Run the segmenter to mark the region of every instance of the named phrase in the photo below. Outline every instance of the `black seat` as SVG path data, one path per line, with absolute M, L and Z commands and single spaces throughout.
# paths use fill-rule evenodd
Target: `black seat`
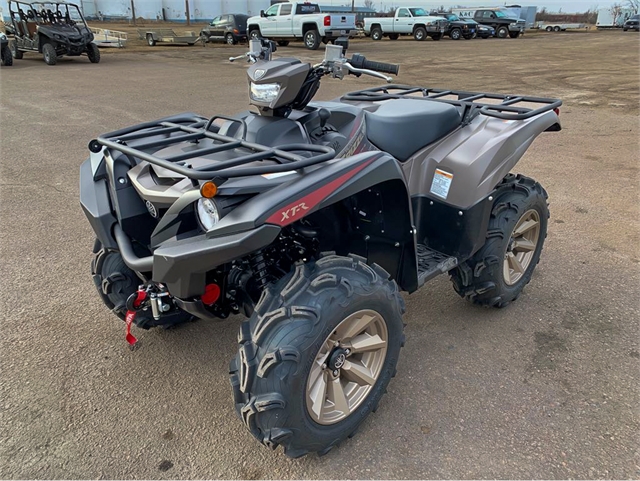
M 368 138 L 376 147 L 392 155 L 400 161 L 406 161 L 414 153 L 451 132 L 461 124 L 461 116 L 457 108 L 453 105 L 441 102 L 412 99 L 398 99 L 383 104 L 374 112 L 366 112 L 367 132 Z

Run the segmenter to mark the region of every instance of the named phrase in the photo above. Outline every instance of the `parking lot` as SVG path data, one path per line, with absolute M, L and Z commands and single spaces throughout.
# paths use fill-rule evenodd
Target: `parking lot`
M 630 32 L 550 33 L 543 32 L 515 40 L 353 41 L 349 52 L 402 65 L 397 83 L 564 98 L 561 112 L 562 132 L 541 134 L 516 169 L 538 180 L 550 194 L 551 221 L 542 261 L 520 299 L 503 310 L 475 308 L 459 298 L 444 275 L 407 298 L 407 342 L 394 379 L 380 405 L 355 436 L 325 456 L 293 460 L 259 445 L 235 416 L 228 379 L 228 361 L 235 353 L 239 317 L 217 323 L 197 322 L 172 330 L 135 331 L 142 345 L 132 352 L 124 340 L 124 325 L 102 305 L 88 272 L 94 237 L 78 203 L 78 165 L 88 156 L 87 142 L 101 133 L 179 112 L 232 114 L 248 108 L 245 64 L 228 64 L 227 57 L 243 53 L 245 46 L 134 46 L 121 50 L 102 50 L 102 62 L 96 65 L 83 58 L 63 58 L 52 68 L 33 54 L 0 71 L 0 287 L 2 308 L 0 366 L 0 478 L 325 478 L 627 478 L 640 476 L 638 452 L 640 359 L 639 332 L 640 269 L 638 104 L 640 100 L 638 35 Z M 379 84 L 375 79 L 350 77 L 342 81 L 325 79 L 316 99 L 329 100 L 349 91 Z M 275 53 L 317 63 L 324 53 L 294 44 Z

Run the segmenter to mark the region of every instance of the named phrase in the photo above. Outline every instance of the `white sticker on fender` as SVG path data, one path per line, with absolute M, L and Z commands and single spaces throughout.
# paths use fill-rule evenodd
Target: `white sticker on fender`
M 453 174 L 443 171 L 439 169 L 436 169 L 435 172 L 430 190 L 430 194 L 431 193 L 446 200 L 453 178 Z

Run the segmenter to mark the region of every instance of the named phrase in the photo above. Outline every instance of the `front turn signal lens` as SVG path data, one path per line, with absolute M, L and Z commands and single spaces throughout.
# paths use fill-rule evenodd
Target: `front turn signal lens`
M 218 189 L 215 183 L 211 182 L 212 181 L 207 181 L 201 186 L 200 191 L 202 197 L 207 198 L 213 198 L 217 193 Z

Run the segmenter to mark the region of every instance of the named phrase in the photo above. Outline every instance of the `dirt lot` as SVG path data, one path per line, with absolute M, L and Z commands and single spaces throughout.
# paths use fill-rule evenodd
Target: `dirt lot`
M 530 34 L 519 40 L 353 42 L 353 50 L 373 59 L 401 63 L 400 83 L 563 97 L 563 132 L 542 134 L 517 168 L 540 181 L 550 193 L 552 219 L 542 261 L 520 300 L 503 310 L 477 309 L 460 300 L 444 276 L 408 298 L 407 341 L 396 376 L 377 413 L 367 420 L 357 436 L 323 458 L 292 460 L 258 445 L 234 415 L 227 377 L 228 361 L 234 353 L 238 318 L 219 323 L 198 322 L 176 330 L 137 331 L 142 347 L 130 352 L 124 340 L 124 326 L 101 305 L 88 272 L 93 236 L 78 204 L 78 167 L 87 156 L 86 143 L 100 133 L 181 111 L 230 114 L 247 108 L 244 65 L 226 63 L 227 56 L 243 53 L 243 46 L 167 47 L 103 50 L 103 62 L 94 66 L 85 59 L 63 59 L 53 68 L 32 54 L 1 71 L 0 234 L 1 305 L 0 394 L 0 478 L 636 478 L 640 476 L 638 453 L 640 246 L 638 183 L 639 43 L 633 32 Z M 328 99 L 358 88 L 377 84 L 375 80 L 350 78 L 343 81 L 325 81 L 317 98 Z M 316 61 L 323 55 L 295 46 L 277 52 Z

